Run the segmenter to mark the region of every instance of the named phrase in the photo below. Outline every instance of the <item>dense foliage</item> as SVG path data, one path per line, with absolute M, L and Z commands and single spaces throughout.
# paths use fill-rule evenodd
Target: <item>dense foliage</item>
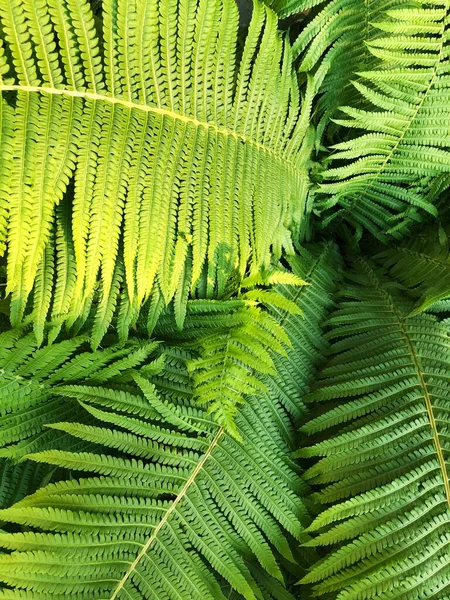
M 450 210 L 450 0 L 0 0 L 0 600 L 308 600 L 448 600 L 450 596 Z

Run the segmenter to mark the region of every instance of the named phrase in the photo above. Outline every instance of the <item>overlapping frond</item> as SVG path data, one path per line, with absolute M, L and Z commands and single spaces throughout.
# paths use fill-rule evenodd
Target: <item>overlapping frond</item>
M 408 0 L 379 0 L 375 1 L 359 0 L 336 0 L 324 2 L 323 0 L 312 0 L 302 4 L 315 8 L 309 15 L 307 24 L 299 34 L 293 45 L 293 53 L 298 62 L 298 67 L 301 72 L 316 71 L 321 93 L 315 109 L 321 120 L 320 130 L 329 124 L 329 118 L 335 116 L 336 110 L 343 105 L 360 106 L 362 100 L 352 84 L 352 80 L 357 79 L 360 71 L 378 67 L 379 62 L 368 49 L 368 44 L 379 36 L 379 30 L 376 26 L 377 22 L 386 20 L 387 11 L 408 6 Z
M 422 210 L 434 215 L 435 209 L 427 196 L 433 179 L 450 171 L 448 124 L 450 118 L 449 3 L 444 0 L 426 0 L 413 7 L 388 10 L 384 19 L 375 23 L 376 27 L 384 32 L 384 36 L 367 42 L 368 48 L 380 61 L 379 66 L 360 72 L 354 84 L 364 101 L 373 105 L 374 109 L 361 109 L 351 105 L 341 109 L 349 118 L 336 120 L 342 127 L 367 132 L 355 138 L 337 144 L 332 159 L 332 167 L 324 173 L 325 182 L 321 187 L 321 192 L 331 195 L 323 206 L 339 206 L 337 214 L 358 230 L 365 228 L 383 240 L 388 236 L 402 237 L 407 226 Z
M 442 228 L 430 227 L 398 247 L 386 250 L 379 255 L 379 260 L 389 269 L 392 276 L 408 288 L 412 297 L 416 298 L 416 305 L 411 314 L 415 314 L 427 309 L 435 303 L 450 297 L 450 261 L 448 241 L 448 233 Z
M 46 429 L 46 425 L 65 419 L 75 418 L 81 414 L 76 402 L 70 402 L 58 395 L 57 391 L 60 384 L 79 383 L 118 381 L 126 383 L 128 371 L 144 363 L 154 351 L 156 346 L 154 342 L 131 342 L 124 346 L 111 346 L 106 349 L 92 352 L 86 344 L 87 338 L 77 337 L 48 346 L 39 349 L 34 334 L 22 336 L 20 331 L 8 331 L 0 335 L 0 456 L 19 461 L 28 453 L 48 447 L 55 447 L 56 443 L 64 445 L 66 439 Z
M 306 168 L 301 159 L 302 140 L 308 123 L 312 86 L 301 110 L 297 81 L 291 66 L 291 48 L 277 31 L 277 17 L 257 0 L 242 53 L 237 53 L 238 11 L 234 0 L 102 1 L 102 32 L 98 33 L 88 0 L 6 0 L 0 4 L 1 42 L 0 65 L 2 100 L 1 128 L 2 172 L 0 179 L 0 235 L 8 250 L 8 291 L 12 294 L 11 317 L 14 324 L 21 322 L 30 294 L 34 293 L 33 317 L 41 326 L 48 313 L 57 324 L 85 318 L 94 297 L 97 313 L 94 339 L 98 342 L 121 299 L 124 324 L 135 322 L 142 304 L 158 293 L 167 305 L 178 289 L 193 290 L 203 272 L 207 280 L 207 295 L 220 292 L 231 270 L 257 270 L 290 246 L 290 227 L 301 220 L 306 184 Z M 73 181 L 74 193 L 67 193 L 68 181 Z
M 232 434 L 239 435 L 234 423 L 234 418 L 240 404 L 250 395 L 264 391 L 265 387 L 261 380 L 264 375 L 275 375 L 274 354 L 286 355 L 286 348 L 291 345 L 288 335 L 283 326 L 265 310 L 263 306 L 277 306 L 294 314 L 302 314 L 297 305 L 278 292 L 262 290 L 256 288 L 242 295 L 243 308 L 233 314 L 227 327 L 220 332 L 214 328 L 210 332 L 195 339 L 194 346 L 199 355 L 188 363 L 188 367 L 193 379 L 194 395 L 198 403 L 207 405 L 209 412 L 214 413 L 216 421 Z M 212 316 L 205 314 L 206 320 Z
M 297 424 L 306 412 L 303 399 L 308 391 L 326 351 L 326 345 L 322 329 L 324 319 L 333 306 L 333 293 L 340 281 L 342 267 L 338 250 L 333 241 L 325 244 L 308 245 L 302 248 L 300 253 L 288 259 L 291 271 L 308 282 L 308 286 L 277 285 L 275 289 L 300 308 L 301 314 L 295 314 L 280 307 L 271 307 L 270 312 L 279 325 L 283 326 L 292 344 L 286 354 L 275 354 L 273 358 L 277 377 L 265 376 L 262 381 L 266 385 L 268 397 L 278 397 L 280 402 L 290 416 L 293 423 Z M 289 436 L 293 440 L 293 435 Z
M 309 264 L 314 263 L 316 251 L 321 257 L 322 247 L 318 245 L 318 250 L 302 250 L 302 256 L 289 260 L 291 271 L 274 270 L 244 279 L 241 284 L 246 287 L 238 297 L 226 301 L 190 300 L 187 305 L 187 313 L 183 330 L 179 331 L 172 311 L 167 311 L 160 319 L 153 334 L 189 348 L 195 356 L 187 365 L 193 379 L 194 396 L 199 403 L 207 406 L 209 412 L 214 414 L 217 422 L 233 435 L 238 436 L 234 419 L 240 405 L 249 395 L 267 393 L 266 380 L 271 381 L 274 375 L 278 375 L 278 366 L 283 368 L 285 379 L 289 377 L 289 370 L 279 361 L 288 357 L 287 349 L 292 349 L 292 338 L 297 335 L 297 330 L 287 331 L 285 324 L 290 322 L 288 316 L 305 318 L 297 301 L 302 294 L 303 288 L 310 284 L 300 277 L 305 273 L 309 275 Z M 330 261 L 334 267 L 337 263 L 334 246 L 325 246 L 323 261 Z M 261 286 L 271 283 L 275 286 L 271 290 Z M 322 267 L 324 277 L 330 273 Z M 304 327 L 299 325 L 298 331 L 303 331 Z M 312 274 L 316 277 L 314 268 Z
M 408 318 L 412 302 L 403 296 L 398 285 L 366 259 L 359 259 L 340 295 L 344 298 L 330 319 L 331 357 L 309 399 L 325 408 L 303 427 L 303 432 L 320 436 L 316 443 L 300 451 L 301 456 L 321 459 L 305 473 L 308 480 L 322 485 L 314 498 L 326 506 L 308 529 L 315 534 L 311 545 L 330 548 L 326 556 L 315 565 L 303 581 L 313 583 L 317 594 L 330 594 L 343 600 L 362 599 L 442 600 L 448 597 L 450 582 L 448 523 L 450 512 L 449 451 L 448 418 L 450 407 L 449 369 L 450 349 L 448 323 L 426 314 Z
M 289 541 L 293 536 L 301 540 L 309 518 L 301 498 L 308 491 L 289 455 L 294 433 L 293 418 L 303 411 L 301 398 L 321 357 L 322 347 L 316 334 L 331 302 L 330 295 L 339 274 L 339 262 L 335 246 L 329 244 L 305 250 L 292 266 L 295 273 L 311 282 L 307 287 L 279 283 L 278 291 L 309 315 L 308 321 L 280 306 L 271 308 L 274 316 L 292 337 L 292 345 L 286 357 L 276 357 L 283 369 L 295 365 L 288 379 L 275 375 L 266 375 L 267 392 L 251 396 L 247 403 L 241 404 L 235 418 L 240 440 L 226 433 L 195 401 L 186 364 L 192 357 L 186 349 L 164 346 L 165 367 L 152 376 L 138 368 L 124 391 L 105 379 L 96 383 L 59 385 L 54 391 L 68 402 L 75 402 L 89 418 L 75 418 L 51 425 L 50 430 L 92 446 L 89 451 L 68 448 L 42 451 L 29 457 L 37 463 L 64 467 L 72 472 L 72 479 L 51 483 L 0 513 L 0 518 L 26 527 L 20 533 L 0 533 L 0 545 L 12 552 L 0 556 L 0 578 L 8 586 L 0 592 L 0 598 L 88 598 L 97 599 L 142 598 L 218 600 L 227 597 L 291 599 L 283 584 L 278 555 L 292 561 Z

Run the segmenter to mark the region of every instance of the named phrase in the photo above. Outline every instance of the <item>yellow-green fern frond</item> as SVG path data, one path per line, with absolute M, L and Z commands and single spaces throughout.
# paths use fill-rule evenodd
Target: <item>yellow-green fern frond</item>
M 65 321 L 71 324 L 87 313 L 93 300 L 98 309 L 95 344 L 106 329 L 121 290 L 122 325 L 124 330 L 157 288 L 165 305 L 182 289 L 178 302 L 183 304 L 206 268 L 209 295 L 220 290 L 234 268 L 243 274 L 269 265 L 272 256 L 291 249 L 290 229 L 302 219 L 306 173 L 301 151 L 314 85 L 308 85 L 303 110 L 291 61 L 291 47 L 278 33 L 276 15 L 257 0 L 242 53 L 237 53 L 238 11 L 234 0 L 144 0 L 104 0 L 101 5 L 101 32 L 97 28 L 88 0 L 4 0 L 0 5 L 0 90 L 2 94 L 0 200 L 0 243 L 8 249 L 8 290 L 12 297 L 11 322 L 20 324 L 31 292 L 37 297 L 33 313 L 39 337 L 48 307 L 50 283 L 54 300 L 49 312 L 57 327 Z M 53 277 L 45 266 L 56 245 L 58 255 Z M 74 194 L 65 194 L 69 181 L 73 181 Z M 45 269 L 45 283 L 38 275 Z M 56 211 L 56 233 L 52 238 Z

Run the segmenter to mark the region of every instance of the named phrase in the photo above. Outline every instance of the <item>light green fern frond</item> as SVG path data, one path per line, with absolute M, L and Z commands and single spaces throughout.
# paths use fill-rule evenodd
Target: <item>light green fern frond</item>
M 193 378 L 194 395 L 198 402 L 207 406 L 209 412 L 213 413 L 217 422 L 233 435 L 238 435 L 233 418 L 241 405 L 250 395 L 267 393 L 271 381 L 277 380 L 277 386 L 287 386 L 286 407 L 295 419 L 299 418 L 298 408 L 287 399 L 295 392 L 295 383 L 299 369 L 298 362 L 305 360 L 297 356 L 292 360 L 293 343 L 296 343 L 296 353 L 301 352 L 297 337 L 308 330 L 309 325 L 321 319 L 314 308 L 305 319 L 302 309 L 302 301 L 306 287 L 311 285 L 301 277 L 312 277 L 312 294 L 316 294 L 320 301 L 318 309 L 328 305 L 325 298 L 333 284 L 339 277 L 339 265 L 335 245 L 330 244 L 302 248 L 301 255 L 289 258 L 290 271 L 275 270 L 242 279 L 242 285 L 252 289 L 242 291 L 240 297 L 219 301 L 209 300 L 190 300 L 187 305 L 187 314 L 183 330 L 179 330 L 171 310 L 164 312 L 153 333 L 156 337 L 187 348 L 196 355 L 187 365 Z M 312 342 L 323 354 L 322 335 L 319 329 L 314 329 L 315 339 L 312 333 L 303 339 L 308 359 L 302 367 L 308 371 Z M 259 287 L 271 283 L 275 286 L 270 290 Z M 272 394 L 280 391 L 272 389 Z M 278 376 L 282 369 L 283 377 Z
M 401 237 L 411 218 L 417 218 L 416 212 L 425 211 L 435 215 L 435 210 L 423 190 L 423 183 L 429 184 L 433 179 L 450 171 L 450 162 L 448 129 L 450 98 L 448 94 L 450 73 L 448 54 L 450 34 L 449 19 L 450 7 L 448 2 L 437 0 L 418 3 L 417 8 L 402 8 L 387 11 L 385 20 L 376 22 L 376 28 L 386 32 L 384 36 L 368 42 L 369 50 L 381 61 L 377 68 L 359 73 L 359 79 L 353 82 L 362 98 L 374 106 L 374 110 L 349 107 L 341 108 L 348 118 L 335 121 L 343 127 L 368 132 L 355 138 L 337 144 L 332 159 L 333 166 L 324 173 L 325 182 L 320 191 L 332 196 L 323 206 L 339 205 L 340 210 L 337 214 L 358 230 L 365 228 L 383 240 L 388 236 Z
M 328 321 L 332 343 L 331 357 L 310 397 L 311 402 L 320 403 L 319 414 L 303 427 L 303 432 L 316 435 L 317 442 L 299 452 L 302 457 L 318 457 L 319 461 L 306 472 L 307 481 L 322 485 L 314 497 L 317 501 L 330 506 L 322 511 L 309 529 L 315 538 L 309 545 L 329 547 L 325 557 L 314 566 L 303 581 L 315 584 L 316 594 L 330 594 L 343 600 L 360 599 L 442 600 L 447 597 L 450 582 L 448 521 L 450 517 L 449 445 L 448 416 L 450 405 L 449 371 L 450 351 L 448 323 L 439 321 L 432 315 L 408 317 L 413 303 L 402 295 L 398 284 L 366 260 L 357 261 L 341 294 L 343 300 Z
M 193 379 L 194 395 L 199 404 L 206 405 L 209 413 L 213 413 L 217 422 L 233 435 L 238 435 L 234 422 L 234 418 L 239 406 L 248 396 L 265 389 L 260 379 L 266 374 L 275 375 L 274 355 L 286 353 L 286 348 L 292 344 L 282 324 L 270 314 L 269 309 L 277 308 L 295 315 L 301 314 L 300 308 L 283 293 L 279 293 L 277 289 L 266 289 L 269 284 L 284 283 L 285 290 L 290 285 L 303 287 L 308 284 L 296 273 L 273 267 L 245 278 L 240 282 L 243 288 L 238 296 L 223 300 L 189 300 L 186 306 L 186 317 L 181 331 L 174 306 L 162 313 L 153 332 L 156 337 L 190 349 L 194 357 L 187 365 Z
M 2 92 L 0 200 L 0 242 L 8 248 L 8 291 L 12 294 L 11 317 L 13 324 L 21 323 L 29 295 L 35 293 L 33 316 L 39 333 L 47 313 L 56 324 L 84 319 L 94 299 L 96 311 L 94 343 L 99 343 L 120 298 L 123 329 L 136 320 L 143 303 L 151 300 L 156 289 L 165 305 L 181 290 L 181 304 L 205 271 L 208 295 L 221 290 L 231 271 L 256 271 L 284 250 L 291 250 L 290 228 L 302 218 L 307 179 L 301 151 L 314 86 L 309 86 L 302 110 L 288 42 L 277 33 L 277 16 L 256 0 L 243 51 L 237 55 L 238 11 L 234 0 L 144 0 L 104 0 L 101 5 L 101 34 L 97 30 L 88 0 L 6 0 L 0 4 L 0 88 Z M 73 203 L 66 192 L 69 181 L 74 183 Z M 47 267 L 56 247 L 56 264 Z

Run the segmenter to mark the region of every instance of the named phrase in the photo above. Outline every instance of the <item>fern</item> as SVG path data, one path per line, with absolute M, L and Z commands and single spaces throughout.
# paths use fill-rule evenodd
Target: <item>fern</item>
M 234 418 L 239 405 L 247 396 L 265 390 L 260 378 L 265 374 L 276 375 L 273 353 L 286 354 L 285 348 L 291 344 L 288 336 L 283 327 L 273 317 L 260 307 L 258 303 L 279 307 L 293 314 L 302 314 L 295 303 L 274 291 L 270 292 L 258 289 L 254 289 L 242 295 L 244 309 L 233 316 L 238 318 L 238 323 L 228 327 L 221 333 L 214 327 L 211 332 L 195 340 L 194 345 L 199 351 L 199 356 L 190 361 L 188 367 L 193 378 L 195 397 L 199 403 L 209 405 L 208 411 L 215 414 L 216 421 L 232 434 L 238 436 L 234 423 Z
M 410 291 L 412 296 L 416 298 L 416 305 L 411 315 L 422 312 L 441 300 L 447 299 L 450 295 L 450 265 L 447 232 L 442 228 L 427 228 L 421 234 L 397 247 L 386 250 L 380 254 L 379 258 L 390 270 L 392 277 L 402 282 Z
M 316 597 L 332 600 L 449 600 L 450 436 L 448 429 L 450 345 L 449 205 L 450 175 L 450 0 L 0 0 L 0 600 L 290 600 Z
M 382 61 L 379 67 L 359 73 L 359 80 L 354 83 L 362 99 L 371 103 L 375 110 L 346 107 L 341 110 L 350 118 L 335 121 L 343 127 L 368 132 L 356 138 L 342 141 L 334 146 L 336 152 L 331 156 L 334 166 L 322 174 L 326 182 L 319 189 L 332 197 L 324 201 L 323 207 L 339 205 L 338 215 L 357 230 L 365 228 L 384 241 L 390 236 L 402 238 L 411 219 L 417 219 L 417 210 L 435 214 L 436 210 L 423 192 L 424 185 L 441 175 L 449 172 L 449 142 L 446 126 L 441 127 L 438 123 L 447 123 L 450 117 L 447 92 L 449 75 L 448 51 L 449 31 L 449 3 L 436 0 L 435 2 L 419 2 L 418 8 L 399 8 L 387 11 L 385 19 L 376 23 L 378 29 L 387 32 L 385 36 L 368 42 L 369 51 Z
M 144 362 L 155 349 L 155 343 L 129 343 L 126 347 L 112 346 L 106 349 L 93 352 L 86 348 L 86 338 L 78 337 L 39 349 L 34 334 L 20 336 L 20 331 L 10 331 L 0 334 L 0 371 L 1 375 L 0 396 L 0 456 L 19 461 L 30 452 L 50 446 L 55 447 L 55 437 L 44 428 L 51 423 L 66 418 L 74 418 L 80 414 L 77 405 L 61 399 L 58 393 L 59 386 L 68 384 L 106 382 L 117 380 L 125 384 L 128 371 Z M 60 436 L 59 442 L 64 448 L 65 436 Z
M 321 439 L 299 452 L 301 456 L 321 458 L 306 474 L 307 480 L 321 484 L 321 490 L 314 495 L 321 504 L 333 504 L 321 512 L 308 530 L 315 533 L 312 545 L 330 547 L 328 554 L 315 565 L 304 581 L 314 583 L 317 595 L 331 593 L 342 599 L 361 598 L 443 599 L 447 597 L 450 580 L 448 557 L 447 524 L 450 507 L 447 416 L 449 399 L 448 380 L 449 348 L 447 323 L 425 314 L 410 318 L 412 302 L 403 296 L 397 284 L 364 258 L 356 263 L 341 294 L 343 300 L 330 318 L 331 357 L 309 399 L 314 402 L 327 402 L 323 411 L 303 426 L 304 433 L 320 435 Z
M 70 469 L 74 474 L 73 479 L 51 483 L 0 513 L 0 518 L 27 526 L 23 533 L 0 533 L 0 543 L 13 553 L 0 556 L 0 577 L 11 589 L 3 591 L 4 597 L 26 597 L 123 598 L 192 598 L 220 600 L 228 584 L 243 598 L 292 598 L 278 581 L 283 579 L 277 557 L 293 560 L 290 544 L 291 536 L 306 540 L 303 531 L 310 518 L 300 497 L 308 491 L 287 454 L 293 440 L 293 416 L 304 410 L 296 386 L 306 387 L 322 353 L 315 334 L 328 307 L 339 264 L 335 247 L 329 244 L 306 251 L 296 262 L 296 269 L 309 277 L 312 285 L 295 288 L 281 286 L 279 291 L 311 317 L 307 325 L 301 316 L 274 307 L 274 314 L 294 339 L 286 357 L 275 360 L 304 366 L 293 373 L 295 384 L 267 375 L 266 385 L 270 393 L 256 394 L 240 407 L 235 420 L 241 442 L 225 432 L 195 402 L 185 362 L 190 359 L 188 351 L 165 346 L 165 367 L 149 379 L 142 369 L 134 374 L 125 394 L 109 383 L 60 385 L 55 392 L 66 400 L 76 401 L 87 418 L 51 424 L 51 431 L 62 432 L 75 440 L 94 445 L 91 451 L 47 449 L 29 456 L 32 461 Z M 252 563 L 252 555 L 261 566 Z
M 21 323 L 30 293 L 34 292 L 33 316 L 39 337 L 47 314 L 58 324 L 83 318 L 97 293 L 94 342 L 96 346 L 110 322 L 123 288 L 122 311 L 129 314 L 128 325 L 134 323 L 142 305 L 158 290 L 166 305 L 179 289 L 194 290 L 205 270 L 208 296 L 222 288 L 230 272 L 237 268 L 243 277 L 248 266 L 252 272 L 269 265 L 272 255 L 280 256 L 282 249 L 292 250 L 289 229 L 301 221 L 307 180 L 301 145 L 307 127 L 313 84 L 309 87 L 301 110 L 297 83 L 291 67 L 291 48 L 277 33 L 277 17 L 256 1 L 244 48 L 237 57 L 238 12 L 234 1 L 102 1 L 102 31 L 98 33 L 88 0 L 7 0 L 0 5 L 1 46 L 0 65 L 2 99 L 2 171 L 0 177 L 0 241 L 8 247 L 8 293 L 12 294 L 11 317 L 13 325 Z M 69 181 L 74 181 L 74 194 L 67 193 Z M 179 311 L 180 322 L 186 298 L 184 294 Z M 56 248 L 56 265 L 48 265 Z M 56 241 L 53 232 L 57 212 Z
M 326 132 L 326 140 L 341 139 L 343 133 L 338 126 L 329 120 L 337 117 L 338 109 L 346 104 L 358 109 L 369 103 L 355 90 L 354 82 L 360 81 L 360 71 L 380 69 L 380 62 L 369 50 L 370 42 L 377 39 L 380 33 L 376 23 L 385 20 L 389 10 L 410 6 L 409 0 L 336 0 L 328 2 L 314 0 L 307 3 L 308 7 L 314 7 L 306 26 L 300 31 L 293 44 L 293 55 L 297 58 L 298 70 L 302 73 L 315 72 L 320 94 L 315 109 L 318 132 L 318 138 L 322 139 Z

